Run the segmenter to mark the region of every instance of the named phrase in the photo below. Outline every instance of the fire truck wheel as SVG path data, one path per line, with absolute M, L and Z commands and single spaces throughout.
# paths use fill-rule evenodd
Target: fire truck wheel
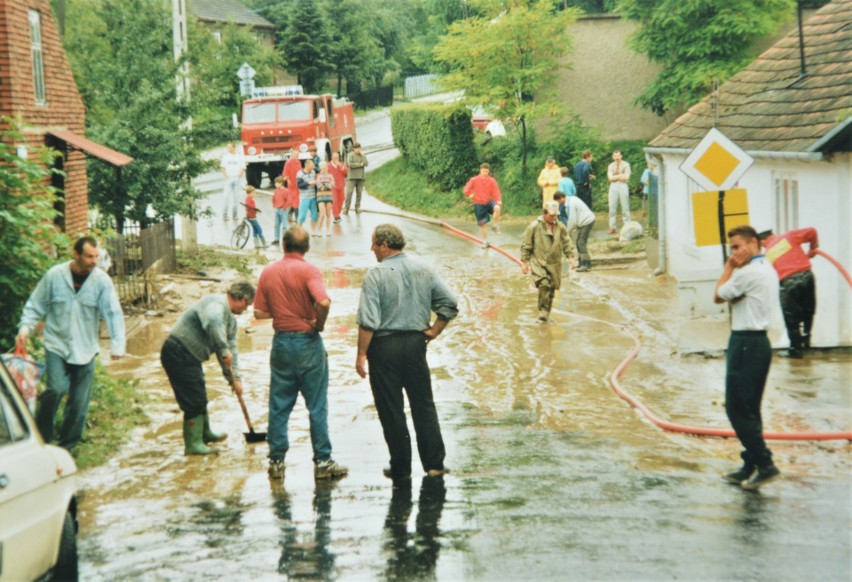
M 261 185 L 262 177 L 262 172 L 261 168 L 253 164 L 249 165 L 246 171 L 246 179 L 248 184 L 258 189 Z

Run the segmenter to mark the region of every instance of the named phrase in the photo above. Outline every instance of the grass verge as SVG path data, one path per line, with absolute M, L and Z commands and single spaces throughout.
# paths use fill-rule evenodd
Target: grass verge
M 139 381 L 113 377 L 101 363 L 97 361 L 90 404 L 83 436 L 84 440 L 74 448 L 73 454 L 79 469 L 84 469 L 104 464 L 129 438 L 131 430 L 147 423 L 148 417 L 144 411 L 145 393 L 139 391 Z M 61 427 L 64 408 L 62 403 L 58 414 L 57 427 Z
M 383 165 L 370 173 L 367 178 L 367 188 L 371 196 L 405 210 L 436 218 L 472 216 L 472 205 L 462 194 L 460 190 L 442 192 L 430 185 L 424 174 L 415 168 L 406 158 L 401 156 Z
M 178 273 L 205 274 L 212 269 L 232 269 L 245 276 L 251 276 L 254 265 L 266 265 L 266 259 L 261 255 L 242 253 L 226 252 L 213 247 L 199 246 L 198 252 L 192 255 L 184 253 L 181 249 L 177 249 L 177 257 Z

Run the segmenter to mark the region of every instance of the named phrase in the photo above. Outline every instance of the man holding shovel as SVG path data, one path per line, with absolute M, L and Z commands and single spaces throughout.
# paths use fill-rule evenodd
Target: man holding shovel
M 241 396 L 242 389 L 237 362 L 237 322 L 235 316 L 244 312 L 254 301 L 255 289 L 248 281 L 240 281 L 232 284 L 225 295 L 215 294 L 202 298 L 190 307 L 180 318 L 165 341 L 161 351 L 161 361 L 169 379 L 179 405 L 184 414 L 183 433 L 186 455 L 203 455 L 217 453 L 217 449 L 206 446 L 211 442 L 220 442 L 228 436 L 224 434 L 211 431 L 207 409 L 208 402 L 202 363 L 208 360 L 211 354 L 215 353 L 222 367 L 223 373 L 235 392 Z

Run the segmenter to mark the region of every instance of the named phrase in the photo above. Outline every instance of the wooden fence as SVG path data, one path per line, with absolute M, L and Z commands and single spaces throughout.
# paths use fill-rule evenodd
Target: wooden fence
M 106 238 L 105 246 L 109 253 L 112 264 L 109 271 L 122 303 L 137 303 L 142 302 L 149 307 L 155 299 L 153 291 L 153 274 L 174 272 L 177 268 L 176 255 L 176 248 L 173 219 L 171 219 L 142 230 L 137 223 L 125 223 L 122 234 Z

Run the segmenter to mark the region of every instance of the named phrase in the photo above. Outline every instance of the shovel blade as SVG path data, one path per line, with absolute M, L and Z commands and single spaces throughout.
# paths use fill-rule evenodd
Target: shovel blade
M 256 432 L 252 430 L 248 433 L 243 433 L 245 437 L 246 443 L 255 443 L 262 442 L 266 441 L 267 437 L 267 433 L 263 432 Z

